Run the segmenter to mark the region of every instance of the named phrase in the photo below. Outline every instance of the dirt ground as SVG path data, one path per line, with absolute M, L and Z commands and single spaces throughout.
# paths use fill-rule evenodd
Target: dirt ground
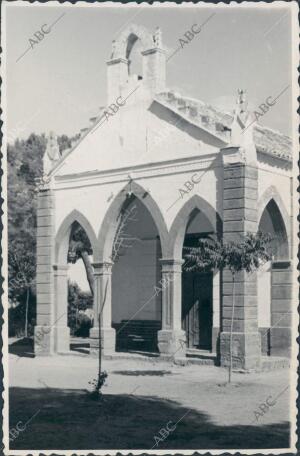
M 167 362 L 137 359 L 105 360 L 102 367 L 108 372 L 107 384 L 103 389 L 103 400 L 93 401 L 88 393 L 91 389 L 89 382 L 97 375 L 97 360 L 86 356 L 64 356 L 31 358 L 10 355 L 10 429 L 16 429 L 17 422 L 23 431 L 13 433 L 18 436 L 11 439 L 10 448 L 17 449 L 154 449 L 238 449 L 289 448 L 289 371 L 285 369 L 271 372 L 250 374 L 234 373 L 232 385 L 226 385 L 227 371 L 219 367 L 209 366 L 177 366 Z

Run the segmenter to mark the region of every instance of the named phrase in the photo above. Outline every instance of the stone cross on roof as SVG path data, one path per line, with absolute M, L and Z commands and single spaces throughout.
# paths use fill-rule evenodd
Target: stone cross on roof
M 60 158 L 59 146 L 57 140 L 57 136 L 52 132 L 50 132 L 47 138 L 47 144 L 45 153 L 43 159 L 43 171 L 44 175 L 48 175 L 51 170 Z
M 246 91 L 242 89 L 238 89 L 237 105 L 235 111 L 232 124 L 231 125 L 231 134 L 230 147 L 238 147 L 241 154 L 242 154 L 244 162 L 255 164 L 257 159 L 256 154 L 256 150 L 254 142 L 253 134 L 253 130 L 255 123 L 252 118 L 252 113 L 247 110 L 247 104 L 245 95 Z
M 248 103 L 246 99 L 246 90 L 242 89 L 238 89 L 238 95 L 236 103 L 237 103 L 237 112 L 240 114 L 244 114 L 247 110 Z
M 158 27 L 157 26 L 153 37 L 154 43 L 157 48 L 161 48 L 162 46 L 162 33 L 160 28 Z

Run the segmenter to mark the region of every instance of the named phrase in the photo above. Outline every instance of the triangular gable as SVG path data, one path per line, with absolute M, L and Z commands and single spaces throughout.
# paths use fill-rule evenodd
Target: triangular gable
M 225 141 L 195 124 L 180 113 L 174 112 L 157 100 L 130 104 L 123 107 L 113 116 L 107 120 L 103 119 L 90 129 L 82 139 L 61 161 L 51 173 L 58 176 L 115 169 L 173 160 L 214 153 L 226 145 Z
M 84 173 L 130 167 L 214 153 L 230 144 L 234 119 L 231 115 L 218 112 L 212 107 L 196 100 L 180 98 L 170 98 L 170 91 L 158 95 L 153 99 L 132 96 L 130 100 L 113 115 L 108 118 L 102 117 L 86 132 L 77 145 L 62 158 L 52 171 L 51 175 L 63 175 Z M 261 152 L 290 162 L 292 145 L 290 138 L 265 127 L 253 124 L 253 139 L 257 152 Z

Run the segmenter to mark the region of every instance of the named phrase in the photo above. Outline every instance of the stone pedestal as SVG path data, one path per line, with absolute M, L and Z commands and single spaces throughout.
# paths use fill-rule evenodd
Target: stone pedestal
M 57 353 L 68 352 L 70 351 L 70 328 L 65 325 L 64 326 L 44 325 L 40 325 L 35 327 L 34 334 L 34 351 L 37 356 L 50 355 Z
M 186 348 L 186 339 L 185 332 L 181 327 L 181 315 L 182 311 L 181 290 L 181 276 L 183 260 L 167 259 L 161 259 L 162 269 L 162 277 L 161 281 L 162 295 L 162 329 L 158 333 L 158 344 L 159 350 L 162 356 L 167 356 L 178 357 L 185 356 Z
M 65 326 L 55 326 L 52 328 L 54 340 L 55 353 L 69 352 L 70 350 L 70 329 L 68 326 L 64 325 Z
M 49 355 L 54 353 L 54 340 L 53 333 L 51 334 L 53 327 L 49 325 L 37 325 L 34 329 L 34 351 L 36 356 L 42 356 Z
M 94 271 L 94 326 L 90 331 L 90 340 L 91 353 L 99 349 L 99 325 L 101 325 L 101 341 L 102 351 L 103 355 L 115 353 L 115 342 L 116 340 L 115 329 L 111 327 L 112 320 L 111 315 L 111 276 L 113 263 L 109 262 L 105 262 L 101 263 L 93 263 Z
M 277 261 L 272 263 L 271 284 L 271 317 L 270 340 L 270 355 L 279 356 L 290 356 L 291 352 L 292 338 L 292 287 L 293 279 L 291 261 Z
M 186 352 L 186 334 L 184 330 L 160 330 L 158 333 L 158 342 L 159 350 L 162 356 L 171 357 L 180 357 L 185 356 Z
M 259 369 L 261 362 L 261 337 L 258 332 L 250 333 L 242 333 L 234 332 L 232 336 L 232 362 L 233 368 L 248 370 Z M 220 338 L 220 349 L 221 357 L 220 361 L 222 366 L 228 367 L 230 363 L 230 332 L 222 332 Z
M 113 354 L 115 351 L 116 337 L 115 328 L 101 328 L 101 341 L 102 353 L 105 355 Z M 91 353 L 98 352 L 99 346 L 99 327 L 93 327 L 90 331 L 90 347 Z

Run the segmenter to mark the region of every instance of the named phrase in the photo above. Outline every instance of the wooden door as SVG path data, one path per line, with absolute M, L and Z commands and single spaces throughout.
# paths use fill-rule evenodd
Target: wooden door
M 186 332 L 187 340 L 187 344 L 189 348 L 194 348 L 211 350 L 212 344 L 212 273 L 203 273 L 191 272 L 189 273 L 183 273 L 182 294 L 182 324 L 183 328 Z

